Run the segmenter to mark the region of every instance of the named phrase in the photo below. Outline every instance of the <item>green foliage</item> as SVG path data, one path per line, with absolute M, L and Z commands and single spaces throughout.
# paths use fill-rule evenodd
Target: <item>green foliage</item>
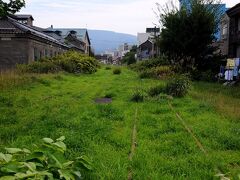
M 130 100 L 133 102 L 137 102 L 137 103 L 145 101 L 144 100 L 144 94 L 142 90 L 141 89 L 137 89 L 133 92 L 132 96 Z
M 136 63 L 136 59 L 135 56 L 136 52 L 129 52 L 123 57 L 122 62 L 123 64 L 127 64 L 128 65 Z
M 166 92 L 167 94 L 172 96 L 175 97 L 183 97 L 188 93 L 190 86 L 190 82 L 189 78 L 185 75 L 177 75 L 167 82 L 166 88 Z
M 54 63 L 55 62 L 49 61 L 47 62 L 35 62 L 27 65 L 23 64 L 21 65 L 17 65 L 17 70 L 22 73 L 50 73 L 54 73 L 59 71 L 60 69 L 61 68 Z
M 173 75 L 174 73 L 170 66 L 156 66 L 158 67 L 149 68 L 151 69 L 146 69 L 140 72 L 140 78 L 154 78 L 163 79 Z
M 111 67 L 110 66 L 106 66 L 105 69 L 107 70 L 111 70 Z
M 147 69 L 155 68 L 159 66 L 162 66 L 169 65 L 168 58 L 165 56 L 160 56 L 160 57 L 152 59 L 146 60 L 144 60 L 130 66 L 130 68 L 136 71 L 140 71 L 139 72 L 143 71 Z
M 0 179 L 58 179 L 73 180 L 82 178 L 81 171 L 82 169 L 91 170 L 91 165 L 88 159 L 84 156 L 77 158 L 73 161 L 70 161 L 66 159 L 65 153 L 67 149 L 65 143 L 64 144 L 65 137 L 63 136 L 55 140 L 48 138 L 44 138 L 42 143 L 33 151 L 23 148 L 24 149 L 14 148 L 5 148 L 6 153 L 0 153 Z
M 173 64 L 179 66 L 183 71 L 188 72 L 195 68 L 198 68 L 204 64 L 208 63 L 208 56 L 213 54 L 216 49 L 211 46 L 215 38 L 214 34 L 218 31 L 218 23 L 220 18 L 223 13 L 220 9 L 221 7 L 217 1 L 218 0 L 191 0 L 189 9 L 184 7 L 178 10 L 177 8 L 173 8 L 173 10 L 165 9 L 162 13 L 160 10 L 160 21 L 163 27 L 161 35 L 159 41 L 159 46 L 161 47 L 161 51 L 168 56 L 171 60 Z M 208 68 L 212 68 L 209 65 Z
M 166 88 L 164 86 L 160 85 L 152 87 L 149 89 L 149 90 L 148 94 L 152 97 L 160 95 L 161 93 L 165 93 L 166 92 Z
M 18 65 L 17 68 L 20 72 L 37 73 L 54 73 L 60 71 L 64 71 L 70 73 L 74 73 L 78 74 L 81 73 L 85 73 L 90 74 L 96 72 L 99 67 L 99 65 L 95 58 L 73 51 L 69 51 L 61 55 L 51 58 L 47 59 L 43 59 L 39 61 L 26 65 Z
M 121 74 L 121 69 L 120 68 L 116 68 L 114 69 L 113 70 L 113 74 L 117 75 Z
M 20 10 L 21 8 L 25 6 L 25 1 L 23 0 L 11 0 L 7 3 L 8 2 L 3 2 L 3 0 L 0 0 L 0 17 L 6 16 L 10 14 L 14 14 Z

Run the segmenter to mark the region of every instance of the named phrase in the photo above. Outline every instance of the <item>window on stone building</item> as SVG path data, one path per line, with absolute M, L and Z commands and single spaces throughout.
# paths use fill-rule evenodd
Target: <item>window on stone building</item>
M 224 36 L 228 34 L 228 26 L 229 25 L 225 24 L 223 26 L 222 33 L 223 37 Z
M 39 54 L 40 55 L 40 59 L 42 59 L 43 58 L 43 54 L 41 50 Z
M 240 31 L 240 16 L 238 19 L 238 31 Z
M 45 57 L 48 57 L 48 51 L 49 50 L 45 49 Z
M 53 51 L 51 49 L 50 53 L 50 57 L 53 57 Z
M 34 60 L 37 61 L 38 59 L 38 52 L 37 48 L 34 48 Z

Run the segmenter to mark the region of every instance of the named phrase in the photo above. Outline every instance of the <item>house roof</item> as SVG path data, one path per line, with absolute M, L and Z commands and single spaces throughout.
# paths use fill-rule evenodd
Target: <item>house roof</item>
M 89 44 L 91 44 L 87 29 L 82 29 L 72 28 L 74 29 L 68 28 L 48 28 L 48 30 L 59 31 L 61 31 L 62 35 L 64 38 L 68 36 L 69 35 L 71 31 L 75 31 L 76 33 L 77 39 L 81 40 L 81 41 L 85 42 L 85 38 L 87 38 L 89 42 Z
M 33 20 L 35 19 L 31 16 L 33 15 L 23 14 L 14 14 L 16 15 L 11 15 L 9 16 L 15 19 L 22 20 L 31 18 Z
M 226 13 L 227 13 L 229 17 L 233 16 L 237 14 L 240 14 L 240 3 L 238 3 L 238 4 L 231 8 L 226 11 Z
M 67 47 L 66 45 L 54 38 L 42 32 L 37 30 L 38 29 L 31 26 L 21 23 L 14 19 L 10 17 L 6 17 L 4 18 L 0 18 L 0 33 L 3 34 L 23 34 L 27 34 L 25 33 L 31 34 L 34 36 L 36 36 L 45 40 L 50 41 L 57 44 Z

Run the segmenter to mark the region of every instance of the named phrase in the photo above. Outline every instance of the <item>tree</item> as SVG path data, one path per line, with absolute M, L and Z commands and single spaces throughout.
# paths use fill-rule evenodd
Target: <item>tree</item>
M 122 63 L 129 65 L 132 64 L 136 63 L 136 60 L 135 55 L 137 51 L 137 46 L 133 46 L 131 50 L 129 50 L 131 51 L 127 53 L 123 58 Z
M 171 62 L 179 67 L 184 71 L 190 71 L 194 69 L 203 68 L 203 64 L 208 64 L 209 56 L 214 54 L 215 48 L 212 47 L 212 44 L 215 40 L 215 34 L 218 30 L 218 25 L 220 21 L 221 13 L 220 8 L 220 2 L 213 0 L 190 0 L 190 4 L 186 6 L 179 9 L 175 7 L 170 9 L 171 8 L 158 8 L 160 12 L 160 22 L 162 26 L 162 31 L 159 39 L 158 40 L 158 44 L 160 47 L 161 51 L 171 59 Z
M 5 2 L 2 1 L 4 0 L 0 0 L 0 17 L 3 17 L 11 14 L 15 14 L 17 12 L 23 7 L 25 6 L 25 1 L 23 0 L 10 0 L 9 3 Z

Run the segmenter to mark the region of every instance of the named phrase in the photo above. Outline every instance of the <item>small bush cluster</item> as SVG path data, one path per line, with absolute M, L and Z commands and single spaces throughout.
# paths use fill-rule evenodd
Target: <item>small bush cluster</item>
M 111 70 L 111 67 L 110 66 L 106 66 L 105 69 L 106 70 Z
M 169 77 L 174 74 L 174 73 L 171 68 L 170 66 L 156 66 L 158 67 L 154 67 L 150 69 L 146 69 L 140 72 L 140 75 L 139 75 L 141 79 L 148 78 L 158 78 L 163 79 Z
M 173 97 L 184 97 L 188 93 L 190 86 L 190 82 L 189 78 L 185 75 L 179 75 L 169 79 L 169 80 L 165 86 L 161 85 L 158 85 L 150 88 L 148 92 L 148 95 L 152 97 L 158 96 L 162 94 L 162 95 L 165 94 L 169 95 Z
M 189 78 L 185 75 L 180 75 L 176 76 L 169 81 L 166 86 L 166 92 L 167 94 L 172 96 L 175 97 L 183 97 L 188 93 L 190 86 L 190 82 Z
M 79 157 L 72 161 L 67 160 L 65 154 L 66 150 L 66 146 L 64 142 L 65 138 L 66 137 L 62 136 L 55 141 L 49 138 L 44 138 L 42 144 L 36 146 L 36 150 L 31 151 L 27 149 L 11 148 L 5 148 L 7 153 L 0 153 L 0 179 L 70 179 L 82 179 L 81 170 L 91 170 L 91 165 L 87 157 Z
M 167 57 L 163 56 L 160 56 L 160 57 L 147 60 L 144 60 L 132 65 L 130 65 L 130 69 L 131 68 L 136 71 L 141 72 L 147 69 L 155 68 L 156 67 L 161 66 L 165 66 L 169 65 L 169 61 Z
M 113 70 L 113 74 L 117 75 L 121 74 L 121 69 L 120 68 L 116 68 Z
M 136 89 L 132 95 L 131 99 L 129 99 L 133 102 L 143 102 L 144 100 L 144 95 L 142 91 L 138 89 L 137 90 Z
M 166 92 L 166 88 L 164 86 L 160 85 L 153 87 L 150 88 L 148 94 L 152 97 L 160 95 L 161 93 L 165 93 Z
M 99 67 L 99 64 L 95 58 L 73 51 L 69 51 L 61 55 L 51 58 L 47 59 L 43 59 L 39 61 L 26 65 L 18 65 L 17 68 L 20 72 L 35 73 L 54 73 L 60 71 L 64 71 L 70 73 L 86 73 L 90 74 L 96 72 L 98 67 Z

